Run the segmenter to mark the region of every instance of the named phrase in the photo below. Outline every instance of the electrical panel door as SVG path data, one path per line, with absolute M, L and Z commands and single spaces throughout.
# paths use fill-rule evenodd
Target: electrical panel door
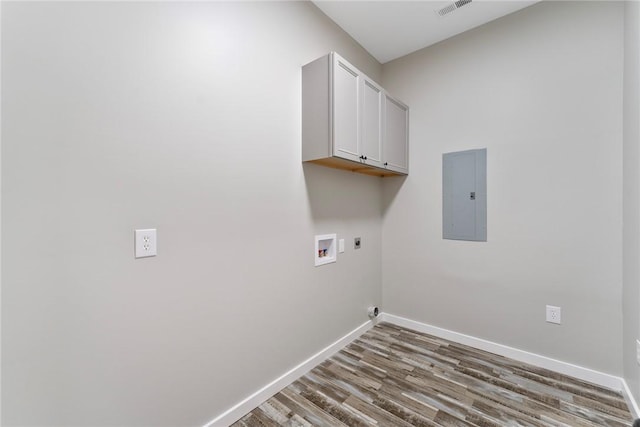
M 472 150 L 443 154 L 443 239 L 482 241 L 487 241 L 487 223 L 486 160 L 486 149 Z

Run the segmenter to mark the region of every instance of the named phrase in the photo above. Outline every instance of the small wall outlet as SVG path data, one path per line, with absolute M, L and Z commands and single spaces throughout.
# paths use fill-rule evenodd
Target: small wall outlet
M 640 340 L 636 340 L 636 346 L 637 358 L 637 362 L 640 366 Z
M 355 237 L 354 240 L 354 249 L 360 249 L 361 247 L 361 238 L 359 237 Z
M 546 308 L 546 321 L 550 323 L 559 324 L 561 324 L 561 307 L 559 307 L 547 305 Z
M 140 229 L 135 231 L 135 258 L 150 257 L 157 255 L 157 240 L 156 229 Z

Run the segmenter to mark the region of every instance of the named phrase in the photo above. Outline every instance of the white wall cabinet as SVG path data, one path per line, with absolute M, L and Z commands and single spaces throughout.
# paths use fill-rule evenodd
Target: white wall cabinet
M 337 54 L 331 53 L 304 66 L 302 70 L 302 160 L 336 168 L 346 169 L 356 172 L 379 176 L 404 175 L 408 173 L 408 107 L 388 94 L 384 89 Z

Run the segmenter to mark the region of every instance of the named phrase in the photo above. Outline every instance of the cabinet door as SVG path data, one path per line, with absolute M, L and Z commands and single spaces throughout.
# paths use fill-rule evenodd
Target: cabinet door
M 383 92 L 382 88 L 372 81 L 362 78 L 362 123 L 361 154 L 365 156 L 364 163 L 371 166 L 382 167 L 382 114 Z
M 393 98 L 385 92 L 384 97 L 383 132 L 383 167 L 397 172 L 408 173 L 408 160 L 409 156 L 408 133 L 408 107 L 401 102 Z
M 360 161 L 359 102 L 359 74 L 357 70 L 337 55 L 334 54 L 333 72 L 333 155 L 339 157 L 355 161 Z

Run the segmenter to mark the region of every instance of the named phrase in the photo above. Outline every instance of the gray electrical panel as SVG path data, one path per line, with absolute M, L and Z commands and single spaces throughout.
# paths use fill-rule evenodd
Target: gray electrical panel
M 443 154 L 443 239 L 482 241 L 487 241 L 487 203 L 486 180 L 486 149 L 470 150 Z

